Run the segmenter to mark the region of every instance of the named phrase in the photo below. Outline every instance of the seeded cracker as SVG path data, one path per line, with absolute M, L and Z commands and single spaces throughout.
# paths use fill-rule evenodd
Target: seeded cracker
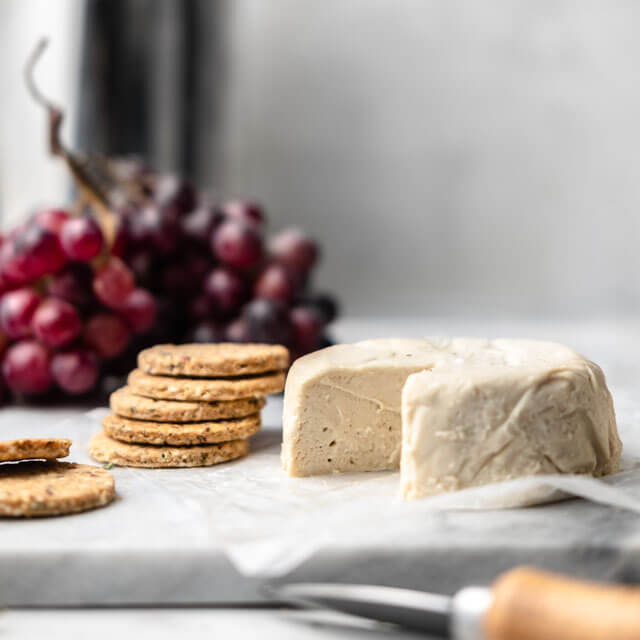
M 232 400 L 280 392 L 284 389 L 285 375 L 283 371 L 260 376 L 250 376 L 238 378 L 218 378 L 214 379 L 182 378 L 163 376 L 149 375 L 139 369 L 135 369 L 128 376 L 128 387 L 137 394 L 157 399 L 165 399 L 183 401 L 212 402 L 224 400 Z
M 10 441 L 6 441 L 0 442 L 0 462 L 15 461 L 35 459 L 44 459 L 51 460 L 68 456 L 71 444 L 71 440 L 58 438 L 23 438 Z
M 160 422 L 183 423 L 203 421 L 223 420 L 249 416 L 260 412 L 265 403 L 263 398 L 254 397 L 242 398 L 236 400 L 215 402 L 197 402 L 158 400 L 133 393 L 130 387 L 126 386 L 112 393 L 110 400 L 111 409 L 120 416 L 133 419 Z
M 176 445 L 180 446 L 217 443 L 248 438 L 259 430 L 261 425 L 260 415 L 256 414 L 242 418 L 223 421 L 209 422 L 179 423 L 167 423 L 127 419 L 114 414 L 108 414 L 102 421 L 104 432 L 110 437 L 121 441 L 144 444 L 161 445 Z
M 157 345 L 138 353 L 138 368 L 145 373 L 156 375 L 200 377 L 228 377 L 259 374 L 286 369 L 289 363 L 289 354 L 287 349 L 282 345 L 250 344 L 219 343 L 213 344 Z
M 17 517 L 50 516 L 74 513 L 106 505 L 114 499 L 115 493 L 114 480 L 111 474 L 95 466 L 53 461 L 27 461 L 14 464 L 0 465 L 0 516 Z
M 96 460 L 103 462 L 110 462 L 116 465 L 123 466 L 157 468 L 209 466 L 229 461 L 244 456 L 248 453 L 249 447 L 247 440 L 238 440 L 217 444 L 182 447 L 175 447 L 132 444 L 121 442 L 110 437 L 101 431 L 93 436 L 89 443 L 89 454 Z

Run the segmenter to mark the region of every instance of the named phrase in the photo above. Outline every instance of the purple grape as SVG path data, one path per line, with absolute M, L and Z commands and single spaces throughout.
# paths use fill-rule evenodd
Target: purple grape
M 197 199 L 195 190 L 191 184 L 172 175 L 165 175 L 158 178 L 155 183 L 154 194 L 154 198 L 163 219 L 175 222 L 181 217 L 194 209 L 197 204 Z
M 160 211 L 156 205 L 150 204 L 127 216 L 128 236 L 132 247 L 143 249 L 153 248 L 157 253 L 164 255 L 172 253 L 176 250 L 179 235 L 177 224 L 173 221 L 164 219 Z
M 291 336 L 291 328 L 286 306 L 277 301 L 265 299 L 255 299 L 244 307 L 241 318 L 246 324 L 248 336 L 252 342 L 275 344 L 289 344 Z
M 222 207 L 222 212 L 226 217 L 251 226 L 261 231 L 264 225 L 265 217 L 263 210 L 257 203 L 249 201 L 237 200 L 232 200 L 224 203 Z
M 245 269 L 257 266 L 262 259 L 263 253 L 262 239 L 259 233 L 251 226 L 232 220 L 227 220 L 214 230 L 212 237 L 212 249 L 216 257 L 227 266 L 238 269 Z
M 317 311 L 310 307 L 294 307 L 289 314 L 293 336 L 293 342 L 297 349 L 303 353 L 311 351 L 319 346 L 322 334 L 325 325 L 323 316 Z
M 93 272 L 91 268 L 88 264 L 80 262 L 73 262 L 68 264 L 65 268 L 53 276 L 47 281 L 47 292 L 50 296 L 63 299 L 81 309 L 85 309 L 94 302 L 94 297 L 92 289 Z
M 211 343 L 220 342 L 225 339 L 225 331 L 223 326 L 210 322 L 203 322 L 196 326 L 190 333 L 188 337 L 188 342 L 203 343 Z
M 247 298 L 247 288 L 243 280 L 236 274 L 228 269 L 220 267 L 212 270 L 206 278 L 205 283 L 205 292 L 214 305 L 214 309 L 225 314 L 231 313 L 239 308 Z
M 225 340 L 235 343 L 246 343 L 251 341 L 246 323 L 242 318 L 238 318 L 227 325 L 225 333 Z
M 206 294 L 202 294 L 192 299 L 189 305 L 189 315 L 193 320 L 199 321 L 209 319 L 213 314 L 214 316 L 213 304 L 210 298 Z
M 254 285 L 254 293 L 255 297 L 277 300 L 287 305 L 295 296 L 297 288 L 293 278 L 287 268 L 277 264 L 271 264 L 260 275 Z
M 154 262 L 152 252 L 141 250 L 128 257 L 127 263 L 133 274 L 137 283 L 148 285 L 153 280 L 153 270 Z
M 318 248 L 311 238 L 298 229 L 287 229 L 274 236 L 269 243 L 269 253 L 273 259 L 291 269 L 292 271 L 304 274 L 308 273 L 317 260 L 319 252 Z
M 182 218 L 180 222 L 181 230 L 184 236 L 188 239 L 203 246 L 208 246 L 213 230 L 222 222 L 224 215 L 218 208 L 211 204 L 207 203 L 201 203 L 198 207 Z
M 325 324 L 328 324 L 334 321 L 339 312 L 339 307 L 336 299 L 328 294 L 321 293 L 306 297 L 301 301 L 300 306 L 310 307 L 316 310 L 322 317 Z

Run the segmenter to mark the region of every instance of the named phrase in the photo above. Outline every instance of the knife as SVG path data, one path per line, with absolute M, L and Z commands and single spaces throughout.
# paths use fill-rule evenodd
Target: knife
M 522 567 L 506 572 L 489 587 L 465 587 L 452 597 L 413 590 L 380 586 L 324 583 L 291 583 L 272 586 L 270 591 L 282 600 L 299 605 L 331 609 L 354 615 L 396 624 L 454 640 L 640 640 L 640 587 L 598 584 L 576 580 L 532 568 Z

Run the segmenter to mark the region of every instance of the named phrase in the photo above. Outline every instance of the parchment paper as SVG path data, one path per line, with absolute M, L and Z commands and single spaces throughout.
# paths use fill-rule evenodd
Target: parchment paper
M 621 398 L 618 419 L 620 434 L 624 444 L 623 472 L 601 479 L 564 475 L 536 476 L 410 502 L 399 500 L 399 473 L 385 472 L 335 475 L 309 478 L 289 478 L 281 469 L 279 457 L 281 435 L 280 428 L 281 400 L 271 398 L 264 415 L 265 429 L 252 439 L 252 453 L 244 460 L 206 469 L 152 471 L 131 469 L 118 471 L 136 481 L 122 485 L 121 498 L 127 501 L 126 484 L 139 491 L 141 480 L 158 507 L 172 509 L 174 523 L 188 522 L 200 540 L 213 539 L 225 549 L 235 566 L 245 575 L 274 577 L 288 573 L 320 549 L 338 545 L 387 546 L 394 540 L 400 545 L 424 544 L 427 524 L 433 522 L 439 512 L 450 510 L 490 510 L 520 507 L 547 501 L 576 497 L 640 513 L 640 412 L 633 403 Z M 103 410 L 97 410 L 84 417 L 97 431 Z

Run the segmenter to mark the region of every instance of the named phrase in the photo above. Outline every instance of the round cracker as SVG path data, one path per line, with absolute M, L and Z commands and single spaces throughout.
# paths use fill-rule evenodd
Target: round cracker
M 150 375 L 143 372 L 139 369 L 135 369 L 129 374 L 128 385 L 134 393 L 152 398 L 182 401 L 211 402 L 226 400 L 231 400 L 280 392 L 284 389 L 285 376 L 284 372 L 277 372 L 261 376 L 250 376 L 238 378 L 220 378 L 212 379 L 184 378 Z
M 248 453 L 249 447 L 247 440 L 237 440 L 223 443 L 206 445 L 198 445 L 186 447 L 175 447 L 133 444 L 121 442 L 110 437 L 102 431 L 93 436 L 89 443 L 89 454 L 95 459 L 101 462 L 109 462 L 121 466 L 155 468 L 210 466 L 222 463 L 244 456 Z
M 173 423 L 133 420 L 122 417 L 115 414 L 109 414 L 103 418 L 102 425 L 106 434 L 112 438 L 126 442 L 157 445 L 171 445 L 182 446 L 219 443 L 248 438 L 260 429 L 261 421 L 259 414 L 231 420 L 211 422 Z
M 264 407 L 265 401 L 260 397 L 241 398 L 236 400 L 215 402 L 198 402 L 159 400 L 135 394 L 129 387 L 125 386 L 111 394 L 110 401 L 111 409 L 117 414 L 124 417 L 133 419 L 175 423 L 207 421 L 246 417 L 257 413 Z
M 0 515 L 14 517 L 53 516 L 78 512 L 106 505 L 115 498 L 114 478 L 110 473 L 95 466 L 55 461 L 27 461 L 14 464 L 0 465 Z
M 280 345 L 255 344 L 217 343 L 215 344 L 186 344 L 178 345 L 168 344 L 158 345 L 142 351 L 138 355 L 138 368 L 146 373 L 156 375 L 202 377 L 219 377 L 251 375 L 286 369 L 289 364 L 289 354 L 287 349 Z
M 23 438 L 10 441 L 6 441 L 0 442 L 0 462 L 15 461 L 35 459 L 42 459 L 51 460 L 68 456 L 70 447 L 72 443 L 70 439 L 56 438 Z

